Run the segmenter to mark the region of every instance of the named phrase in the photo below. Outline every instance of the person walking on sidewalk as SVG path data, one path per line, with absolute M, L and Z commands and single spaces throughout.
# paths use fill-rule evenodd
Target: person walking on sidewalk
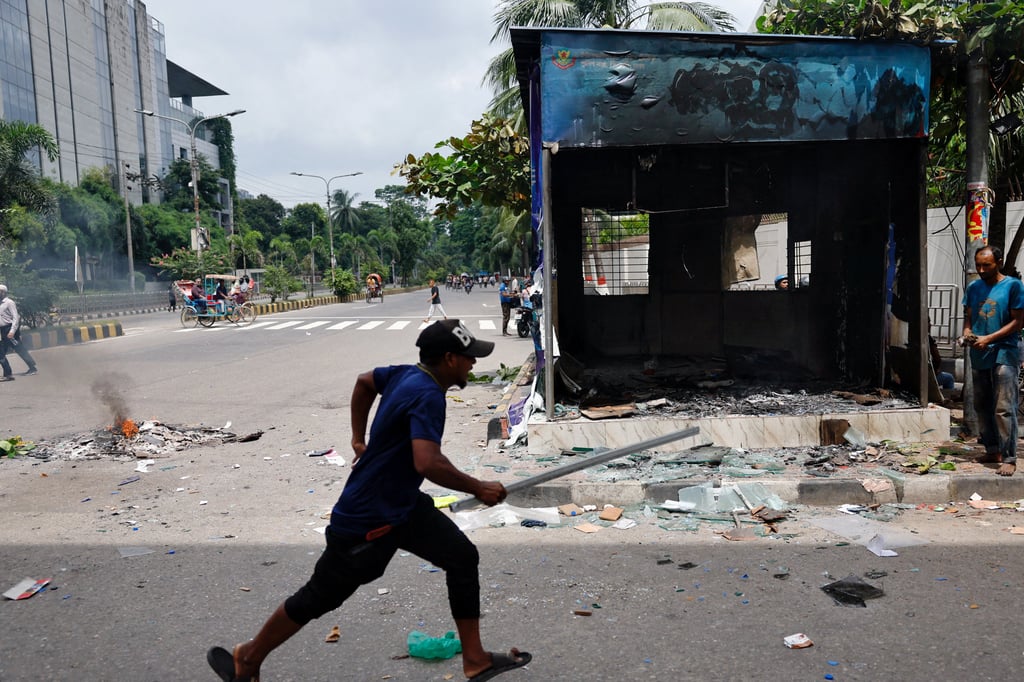
M 984 246 L 975 252 L 975 265 L 979 278 L 968 285 L 963 298 L 964 311 L 963 344 L 970 347 L 974 404 L 979 423 L 979 442 L 986 447 L 986 455 L 977 461 L 1001 464 L 997 474 L 1010 477 L 1016 472 L 1017 416 L 1019 396 L 1018 375 L 1020 364 L 1018 337 L 1024 321 L 1024 285 L 1019 279 L 1002 274 L 1003 256 L 999 247 Z
M 36 363 L 21 340 L 20 333 L 20 317 L 15 302 L 9 297 L 6 285 L 0 284 L 0 348 L 0 367 L 4 371 L 0 381 L 10 381 L 14 379 L 11 368 L 6 358 L 7 351 L 13 348 L 29 369 L 22 375 L 30 376 L 38 373 Z
M 430 290 L 428 316 L 423 319 L 424 323 L 428 322 L 435 313 L 441 314 L 446 321 L 448 319 L 440 300 L 439 289 L 434 279 L 429 279 Z
M 421 332 L 415 344 L 419 347 L 419 364 L 379 367 L 358 376 L 351 398 L 351 423 L 354 458 L 351 473 L 335 505 L 326 532 L 326 545 L 307 583 L 278 606 L 253 639 L 236 645 L 232 653 L 218 646 L 208 650 L 207 661 L 222 680 L 257 680 L 265 658 L 312 620 L 337 608 L 359 588 L 381 576 L 397 550 L 409 551 L 445 571 L 450 609 L 462 644 L 462 667 L 467 679 L 482 681 L 527 664 L 532 655 L 513 648 L 509 654 L 490 653 L 482 647 L 479 628 L 480 608 L 479 551 L 447 515 L 435 507 L 432 498 L 419 490 L 424 478 L 442 487 L 471 494 L 490 506 L 505 500 L 507 493 L 502 483 L 479 480 L 457 469 L 440 449 L 446 413 L 446 390 L 453 386 L 465 387 L 476 359 L 491 354 L 495 343 L 478 340 L 456 319 L 434 322 Z M 377 396 L 381 398 L 366 442 L 366 430 L 369 414 Z M 339 672 L 336 679 L 348 678 Z

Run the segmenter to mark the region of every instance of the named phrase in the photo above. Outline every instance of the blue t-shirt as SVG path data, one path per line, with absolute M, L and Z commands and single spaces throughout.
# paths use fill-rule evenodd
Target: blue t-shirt
M 978 279 L 970 283 L 966 289 L 962 304 L 972 312 L 971 330 L 978 336 L 988 335 L 998 331 L 1011 320 L 1011 311 L 1024 308 L 1024 284 L 1017 278 L 1006 276 L 994 285 L 987 284 L 984 280 Z M 1018 334 L 1011 334 L 989 345 L 986 350 L 970 349 L 972 366 L 975 369 L 990 369 L 998 364 L 1014 366 L 1019 366 Z
M 509 296 L 509 288 L 507 284 L 503 282 L 499 287 L 499 299 L 500 303 L 511 303 L 511 296 Z
M 373 372 L 374 383 L 381 398 L 371 427 L 367 449 L 356 463 L 332 512 L 330 530 L 336 534 L 362 536 L 375 528 L 403 523 L 416 505 L 423 478 L 415 469 L 412 450 L 412 439 L 429 440 L 440 444 L 445 422 L 445 392 L 428 373 L 416 366 L 403 365 L 376 368 Z

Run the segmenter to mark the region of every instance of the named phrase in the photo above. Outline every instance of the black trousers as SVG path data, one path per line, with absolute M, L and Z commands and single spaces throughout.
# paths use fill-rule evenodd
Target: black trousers
M 290 619 L 302 625 L 337 608 L 361 586 L 381 577 L 396 551 L 400 549 L 410 552 L 445 571 L 450 609 L 454 619 L 480 618 L 479 553 L 473 544 L 445 513 L 435 508 L 431 497 L 421 493 L 417 505 L 407 522 L 395 527 L 388 533 L 371 541 L 358 537 L 341 536 L 327 531 L 327 546 L 315 566 L 313 574 L 307 583 L 285 601 L 285 610 Z

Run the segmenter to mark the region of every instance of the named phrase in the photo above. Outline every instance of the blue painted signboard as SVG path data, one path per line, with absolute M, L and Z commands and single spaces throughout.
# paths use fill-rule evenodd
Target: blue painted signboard
M 692 34 L 615 31 L 547 31 L 541 31 L 540 54 L 541 135 L 544 142 L 557 142 L 564 147 L 591 147 L 758 142 L 917 138 L 927 135 L 930 56 L 928 48 L 902 43 L 830 39 L 778 40 L 768 36 L 738 36 L 733 40 Z

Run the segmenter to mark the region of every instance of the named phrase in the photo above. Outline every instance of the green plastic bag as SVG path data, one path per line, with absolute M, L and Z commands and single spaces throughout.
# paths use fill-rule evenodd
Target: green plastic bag
M 409 654 L 414 657 L 428 659 L 448 659 L 462 652 L 461 642 L 456 637 L 456 632 L 448 631 L 443 638 L 435 638 L 418 631 L 413 631 L 408 634 L 407 643 Z

